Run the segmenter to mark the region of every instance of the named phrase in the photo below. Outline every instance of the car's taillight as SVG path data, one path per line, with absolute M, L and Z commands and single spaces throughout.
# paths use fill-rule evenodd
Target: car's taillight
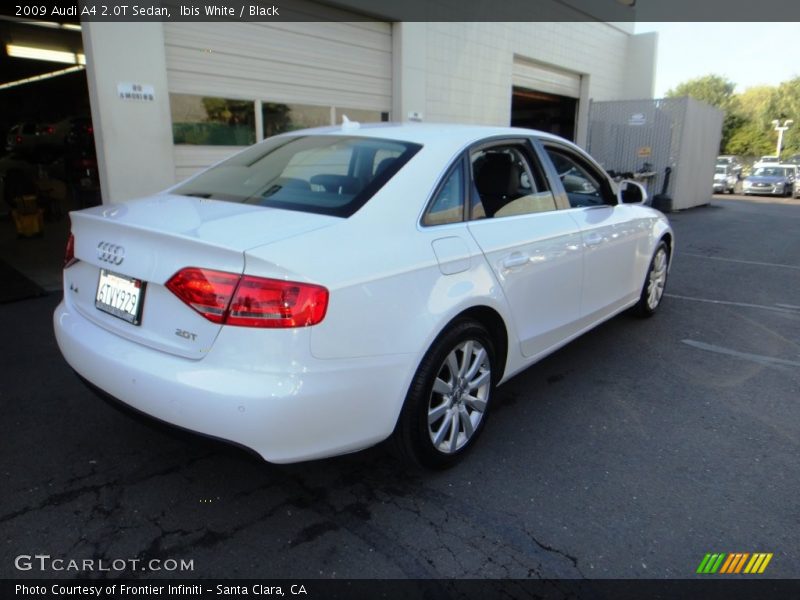
M 237 288 L 228 312 L 227 324 L 255 327 L 271 327 L 280 328 L 309 326 L 321 322 L 325 315 L 328 301 L 328 291 L 324 287 L 303 283 L 247 276 L 243 276 Z
M 325 315 L 328 301 L 328 291 L 323 287 L 311 284 L 250 276 L 192 267 L 183 269 L 177 273 L 167 282 L 166 287 L 185 303 L 212 322 L 236 326 L 274 328 L 288 328 L 310 326 L 321 322 Z
M 67 241 L 66 245 L 63 266 L 64 270 L 69 267 L 78 262 L 74 255 L 74 238 L 73 234 L 70 234 Z

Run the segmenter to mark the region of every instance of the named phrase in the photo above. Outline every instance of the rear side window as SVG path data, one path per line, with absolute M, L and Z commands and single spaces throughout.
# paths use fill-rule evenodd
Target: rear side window
M 280 137 L 267 140 L 202 173 L 172 191 L 177 194 L 344 217 L 348 217 L 357 211 L 419 151 L 420 145 L 392 140 L 347 136 L 312 136 Z
M 471 219 L 496 218 L 552 211 L 557 210 L 554 194 L 549 189 L 538 162 L 534 160 L 521 144 L 516 143 L 497 145 L 473 151 L 470 157 L 477 201 L 472 208 Z
M 428 226 L 462 222 L 464 215 L 464 172 L 463 161 L 459 160 L 446 177 L 432 201 L 423 219 L 423 224 Z

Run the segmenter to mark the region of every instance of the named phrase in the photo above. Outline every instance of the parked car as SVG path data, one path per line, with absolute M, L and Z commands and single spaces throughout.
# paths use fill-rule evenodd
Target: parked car
M 790 196 L 796 197 L 795 190 L 797 190 L 799 181 L 798 172 L 800 169 L 800 165 L 792 163 L 785 163 L 780 166 L 785 167 L 788 171 L 792 184 L 791 189 Z
M 730 167 L 718 165 L 715 168 L 715 172 L 713 182 L 713 193 L 726 193 L 734 194 L 736 184 L 738 181 L 738 176 L 732 171 Z
M 773 155 L 764 155 L 759 158 L 753 165 L 753 169 L 756 169 L 762 166 L 780 164 L 780 157 Z
M 62 147 L 77 149 L 90 149 L 93 153 L 94 147 L 93 128 L 91 118 L 86 116 L 77 116 L 64 119 L 52 125 L 54 137 Z
M 752 174 L 744 179 L 743 186 L 743 193 L 747 195 L 764 195 L 787 196 L 792 195 L 795 179 L 792 168 L 788 165 L 772 164 L 767 164 L 755 168 Z
M 33 151 L 37 143 L 40 129 L 35 122 L 27 121 L 12 126 L 8 133 L 6 140 L 6 150 L 10 152 L 15 152 L 23 154 Z
M 646 205 L 646 191 L 636 182 L 615 183 L 592 158 L 572 143 L 550 134 L 518 128 L 415 124 L 361 126 L 349 122 L 341 127 L 294 131 L 265 140 L 155 196 L 74 212 L 64 268 L 64 297 L 54 314 L 55 337 L 67 362 L 98 391 L 163 421 L 251 448 L 268 461 L 285 463 L 351 452 L 390 438 L 405 457 L 429 467 L 449 467 L 474 445 L 491 410 L 496 386 L 590 329 L 628 308 L 645 317 L 659 309 L 675 242 L 666 216 Z M 565 190 L 561 177 L 570 177 L 571 191 Z
M 741 179 L 741 175 L 743 170 L 743 165 L 740 158 L 734 155 L 719 155 L 716 160 L 716 166 L 721 166 L 725 167 L 737 177 L 737 179 Z

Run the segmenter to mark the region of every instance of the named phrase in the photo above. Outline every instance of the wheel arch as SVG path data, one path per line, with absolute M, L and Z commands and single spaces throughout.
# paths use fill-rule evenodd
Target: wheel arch
M 488 335 L 494 348 L 495 358 L 492 370 L 494 375 L 492 385 L 495 385 L 501 381 L 506 370 L 509 348 L 509 330 L 500 312 L 489 306 L 482 304 L 463 308 L 445 323 L 432 338 L 416 367 L 405 397 L 400 405 L 392 433 L 389 438 L 390 442 L 389 446 L 402 461 L 433 468 L 445 468 L 455 461 L 442 461 L 431 459 L 428 452 L 419 448 L 419 433 L 415 423 L 419 418 L 418 408 L 419 404 L 419 386 L 415 382 L 420 371 L 426 364 L 425 358 L 436 348 L 443 343 L 449 334 L 464 324 L 477 324 L 482 326 Z M 423 381 L 431 375 L 423 371 Z M 427 384 L 423 389 L 428 390 Z
M 509 340 L 508 327 L 503 318 L 494 308 L 484 305 L 476 305 L 463 310 L 444 325 L 436 337 L 433 343 L 458 322 L 466 320 L 475 320 L 485 327 L 491 338 L 495 348 L 498 371 L 496 382 L 502 380 L 507 367 Z
M 672 262 L 674 247 L 674 242 L 673 235 L 671 231 L 666 231 L 661 235 L 660 240 L 664 242 L 667 246 L 668 254 L 668 269 L 672 266 Z

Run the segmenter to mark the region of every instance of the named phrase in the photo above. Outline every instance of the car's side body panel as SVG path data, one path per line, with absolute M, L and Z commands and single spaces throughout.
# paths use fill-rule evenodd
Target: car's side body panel
M 513 324 L 520 340 L 520 352 L 527 357 L 537 355 L 553 345 L 555 336 L 570 335 L 580 309 L 584 262 L 581 234 L 575 221 L 566 211 L 554 211 L 510 217 L 487 219 L 470 222 L 469 229 L 481 248 L 503 292 L 512 314 Z

